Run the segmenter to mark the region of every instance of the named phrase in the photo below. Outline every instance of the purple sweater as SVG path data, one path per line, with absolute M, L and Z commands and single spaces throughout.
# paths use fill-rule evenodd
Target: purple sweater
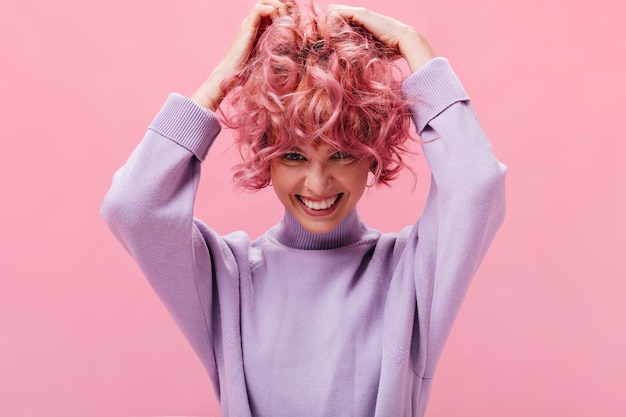
M 504 217 L 504 166 L 497 161 L 461 85 L 445 58 L 435 58 L 402 83 L 406 96 L 419 99 L 411 110 L 415 125 L 424 142 L 423 150 L 432 171 L 431 189 L 422 215 L 415 225 L 393 234 L 367 228 L 354 210 L 330 233 L 318 235 L 307 232 L 287 212 L 280 223 L 253 242 L 243 231 L 221 236 L 192 215 L 202 160 L 221 129 L 215 116 L 181 95 L 172 94 L 125 165 L 116 173 L 101 212 L 113 232 L 133 256 L 199 356 L 208 373 L 225 416 L 423 416 L 437 363 L 469 283 Z

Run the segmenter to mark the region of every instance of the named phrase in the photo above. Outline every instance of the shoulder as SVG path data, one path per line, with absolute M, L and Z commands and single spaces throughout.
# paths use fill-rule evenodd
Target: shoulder
M 248 234 L 243 231 L 236 231 L 225 235 L 221 235 L 198 218 L 194 218 L 194 223 L 199 233 L 199 238 L 201 238 L 207 246 L 211 254 L 212 258 L 225 258 L 234 257 L 239 264 L 242 259 L 246 259 L 251 245 L 251 240 Z
M 376 245 L 376 251 L 381 254 L 392 259 L 396 264 L 407 247 L 409 242 L 413 241 L 417 242 L 417 227 L 414 225 L 404 227 L 400 232 L 395 232 L 381 233 Z

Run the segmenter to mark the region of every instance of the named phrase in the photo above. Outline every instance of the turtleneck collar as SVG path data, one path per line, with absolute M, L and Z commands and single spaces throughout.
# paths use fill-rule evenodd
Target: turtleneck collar
M 334 230 L 326 233 L 318 234 L 310 232 L 303 228 L 301 224 L 286 210 L 281 222 L 270 230 L 272 237 L 282 245 L 295 249 L 310 250 L 325 250 L 334 249 L 352 244 L 360 240 L 368 229 L 358 216 L 354 208 L 339 224 Z

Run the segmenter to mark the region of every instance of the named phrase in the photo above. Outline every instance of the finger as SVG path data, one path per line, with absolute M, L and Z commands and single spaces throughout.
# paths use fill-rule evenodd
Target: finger
M 279 0 L 261 0 L 254 5 L 251 11 L 244 21 L 241 27 L 244 27 L 253 34 L 257 33 L 258 29 L 262 29 L 282 13 L 285 12 L 276 7 L 285 7 Z M 269 22 L 262 23 L 264 19 L 269 19 Z
M 279 16 L 284 16 L 288 14 L 288 10 L 286 4 L 279 0 L 260 0 L 257 5 L 263 6 L 262 9 L 264 17 L 270 17 L 272 20 Z
M 251 13 L 253 16 L 255 21 L 261 19 L 259 18 L 265 17 L 269 18 L 273 20 L 274 18 L 278 16 L 278 10 L 274 6 L 258 3 L 254 7 Z
M 361 25 L 364 23 L 366 14 L 369 13 L 369 10 L 363 7 L 356 7 L 341 5 L 331 4 L 326 8 L 327 14 L 335 14 L 345 19 Z

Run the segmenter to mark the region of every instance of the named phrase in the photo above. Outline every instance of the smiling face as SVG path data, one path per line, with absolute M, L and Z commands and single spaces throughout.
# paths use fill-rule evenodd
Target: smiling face
M 335 150 L 324 142 L 315 147 L 295 148 L 271 160 L 271 179 L 274 191 L 284 206 L 305 229 L 313 233 L 326 233 L 332 231 L 356 205 L 365 190 L 370 166 L 370 162 Z

